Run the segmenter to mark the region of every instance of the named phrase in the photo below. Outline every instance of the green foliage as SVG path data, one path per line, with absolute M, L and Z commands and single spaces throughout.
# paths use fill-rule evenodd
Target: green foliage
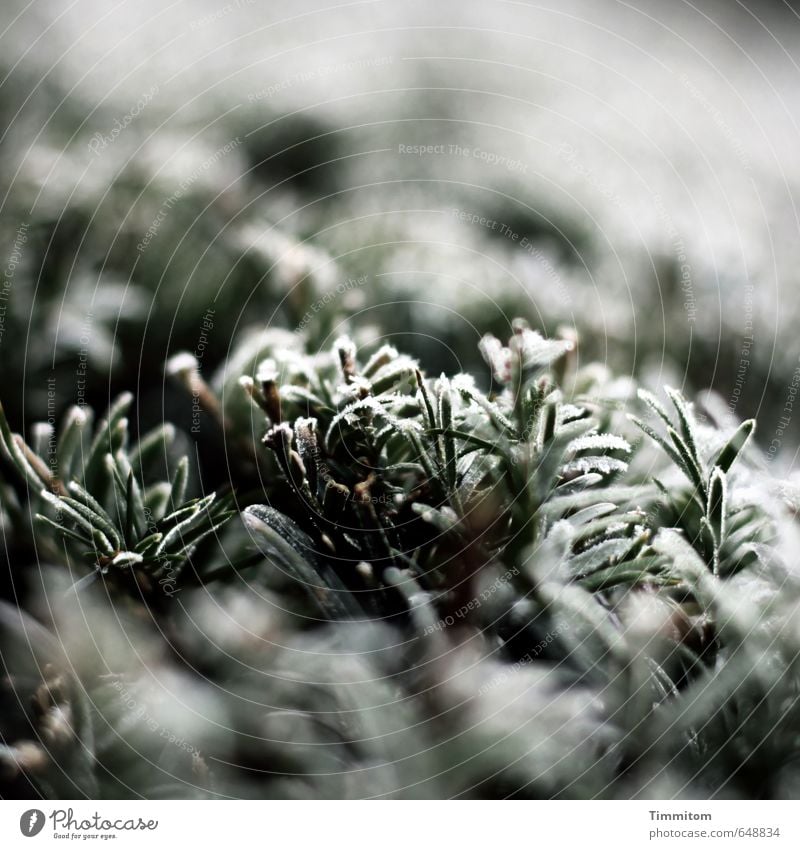
M 427 591 L 434 593 L 444 614 L 472 592 L 483 568 L 491 564 L 520 566 L 529 547 L 546 536 L 551 526 L 580 509 L 572 570 L 576 578 L 596 580 L 610 567 L 625 563 L 637 570 L 636 558 L 647 535 L 639 512 L 617 509 L 613 484 L 626 471 L 631 445 L 621 436 L 601 432 L 601 419 L 590 407 L 567 403 L 550 370 L 570 353 L 569 341 L 547 341 L 519 321 L 507 348 L 490 336 L 481 345 L 498 384 L 496 391 L 486 395 L 468 376 L 424 378 L 417 363 L 386 345 L 361 365 L 351 339 L 340 337 L 330 354 L 294 359 L 279 371 L 274 358 L 264 361 L 241 382 L 269 421 L 264 442 L 273 453 L 288 487 L 277 501 L 313 538 L 307 545 L 360 597 L 374 602 L 374 593 L 384 593 L 383 574 L 389 567 L 408 572 Z M 611 506 L 596 516 L 587 515 L 595 503 Z M 554 500 L 556 510 L 541 509 Z
M 34 518 L 45 531 L 52 530 L 79 558 L 90 563 L 94 570 L 80 580 L 84 584 L 100 575 L 110 579 L 132 579 L 147 595 L 159 591 L 174 594 L 181 574 L 203 539 L 217 532 L 234 513 L 228 499 L 215 493 L 186 501 L 189 465 L 187 456 L 179 460 L 170 481 L 145 482 L 149 471 L 175 439 L 174 427 L 164 426 L 151 431 L 131 446 L 127 418 L 133 399 L 129 393 L 118 398 L 92 436 L 92 415 L 78 406 L 69 411 L 57 436 L 49 425 L 37 425 L 38 452 L 12 432 L 0 406 L 0 431 L 5 452 L 28 486 L 31 507 L 39 509 Z
M 63 676 L 50 697 L 34 727 L 17 717 L 2 730 L 10 793 L 24 781 L 46 796 L 88 795 L 328 797 L 480 795 L 627 797 L 632 795 L 783 794 L 794 779 L 798 639 L 792 627 L 799 582 L 788 566 L 796 532 L 793 518 L 747 448 L 754 424 L 746 421 L 731 435 L 700 419 L 680 393 L 666 390 L 674 415 L 658 400 L 592 365 L 579 368 L 574 338 L 548 340 L 518 320 L 506 345 L 489 335 L 480 344 L 489 374 L 427 377 L 419 363 L 386 344 L 363 353 L 349 335 L 338 338 L 328 352 L 305 353 L 297 336 L 273 332 L 245 339 L 201 393 L 219 417 L 232 463 L 242 453 L 262 475 L 259 489 L 233 478 L 240 521 L 231 521 L 232 499 L 217 492 L 187 501 L 188 459 L 174 456 L 178 436 L 169 424 L 131 443 L 128 430 L 131 396 L 122 396 L 95 429 L 86 410 L 70 410 L 58 434 L 37 426 L 29 446 L 0 417 L 6 460 L 17 476 L 2 489 L 7 516 L 36 515 L 35 544 L 51 565 L 42 572 L 47 598 L 62 593 L 57 610 L 30 603 L 61 638 L 65 654 L 54 653 L 46 678 Z M 182 356 L 169 369 L 195 391 L 200 384 L 195 361 Z M 66 724 L 58 743 L 40 731 L 55 708 Z M 15 660 L 14 687 L 31 677 L 22 654 Z M 76 780 L 65 787 L 55 779 L 63 762 Z M 624 413 L 639 404 L 633 427 Z
M 650 426 L 636 417 L 631 418 L 639 428 L 661 447 L 689 482 L 689 486 L 674 486 L 670 490 L 656 478 L 656 483 L 665 495 L 662 504 L 666 514 L 662 521 L 682 528 L 699 553 L 711 566 L 715 574 L 732 574 L 755 560 L 754 546 L 771 538 L 771 524 L 757 505 L 747 500 L 736 499 L 732 503 L 728 495 L 730 471 L 755 430 L 755 422 L 751 420 L 742 423 L 722 446 L 704 451 L 700 449 L 701 437 L 688 404 L 676 390 L 667 389 L 667 393 L 675 408 L 679 424 L 675 427 L 665 409 L 650 393 L 640 390 L 639 396 L 651 412 L 661 421 L 667 432 L 667 438 L 662 437 Z

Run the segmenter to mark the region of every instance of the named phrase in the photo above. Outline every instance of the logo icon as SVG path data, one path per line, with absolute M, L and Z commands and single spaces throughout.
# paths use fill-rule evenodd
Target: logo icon
M 38 835 L 44 827 L 45 821 L 45 815 L 41 810 L 35 809 L 30 809 L 22 814 L 20 821 L 20 830 L 24 836 L 31 837 Z

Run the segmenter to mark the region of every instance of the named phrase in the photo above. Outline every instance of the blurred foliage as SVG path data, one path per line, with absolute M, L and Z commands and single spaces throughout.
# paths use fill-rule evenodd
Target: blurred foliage
M 167 366 L 188 404 L 199 403 L 216 418 L 233 474 L 237 519 L 215 493 L 186 501 L 188 459 L 176 458 L 174 429 L 167 425 L 131 443 L 126 418 L 132 399 L 124 395 L 96 429 L 80 407 L 68 414 L 57 435 L 45 424 L 28 445 L 3 422 L 7 475 L 3 488 L 5 538 L 16 545 L 11 582 L 26 604 L 1 606 L 6 675 L 2 736 L 3 795 L 122 797 L 479 797 L 787 796 L 797 787 L 797 578 L 790 566 L 797 542 L 795 491 L 766 477 L 750 444 L 753 422 L 722 428 L 670 389 L 670 407 L 597 365 L 581 366 L 574 336 L 547 340 L 519 319 L 507 344 L 487 334 L 480 347 L 490 370 L 488 392 L 467 374 L 427 378 L 416 360 L 383 343 L 361 348 L 347 335 L 322 352 L 306 352 L 297 336 L 271 330 L 245 339 L 209 385 L 191 354 L 177 354 Z
M 692 219 L 671 220 L 681 196 L 655 205 L 660 238 L 635 251 L 626 221 L 571 207 L 541 179 L 525 181 L 501 168 L 473 183 L 475 162 L 435 161 L 370 156 L 403 143 L 428 143 L 435 128 L 474 145 L 473 101 L 462 124 L 453 92 L 443 85 L 422 101 L 384 99 L 402 122 L 334 122 L 327 113 L 262 104 L 234 111 L 222 96 L 215 122 L 156 100 L 132 130 L 97 150 L 96 130 L 112 127 L 121 110 L 27 73 L 23 67 L 0 92 L 4 117 L 0 167 L 12 186 L 0 210 L 2 387 L 0 497 L 5 562 L 0 582 L 0 796 L 60 798 L 663 797 L 798 797 L 800 791 L 797 478 L 771 477 L 753 439 L 754 421 L 738 422 L 727 403 L 741 363 L 742 303 L 718 304 L 720 286 L 742 282 L 735 262 L 723 265 L 729 238 L 759 245 L 764 235 L 718 227 L 723 250 L 707 250 Z M 750 350 L 737 415 L 759 410 L 772 428 L 798 384 L 790 346 L 759 344 Z M 768 296 L 772 270 L 792 281 L 796 267 L 772 268 L 770 256 L 751 267 L 753 332 L 782 338 L 797 318 L 790 302 L 775 322 Z M 598 144 L 596 172 L 558 151 L 554 160 L 568 184 L 580 172 L 615 185 L 617 161 Z M 712 392 L 686 400 L 711 382 L 726 398 Z M 685 391 L 661 389 L 665 373 Z

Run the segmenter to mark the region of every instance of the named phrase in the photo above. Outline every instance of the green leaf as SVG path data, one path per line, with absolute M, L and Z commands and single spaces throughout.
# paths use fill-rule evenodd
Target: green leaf
M 150 465 L 153 465 L 160 460 L 163 462 L 167 449 L 174 444 L 176 434 L 175 427 L 168 422 L 152 430 L 139 439 L 130 454 L 130 464 L 138 475 L 143 475 Z
M 143 558 L 139 553 L 128 551 L 123 551 L 116 555 L 111 562 L 111 565 L 123 568 L 139 564 L 143 562 Z
M 59 534 L 74 540 L 84 545 L 89 548 L 93 545 L 91 538 L 91 534 L 85 535 L 79 533 L 70 528 L 56 522 L 44 515 L 40 514 L 36 514 L 35 518 L 37 522 L 55 529 Z
M 179 460 L 171 485 L 171 489 L 169 502 L 173 509 L 177 509 L 185 500 L 188 478 L 189 464 L 188 457 L 184 456 Z
M 428 430 L 429 435 L 443 435 L 463 441 L 479 449 L 485 450 L 488 453 L 500 456 L 507 456 L 499 444 L 500 443 L 490 441 L 461 430 L 453 429 L 445 430 L 439 427 Z
M 432 402 L 424 378 L 418 369 L 416 374 L 418 390 L 421 398 L 422 398 L 427 420 L 428 427 L 432 429 L 436 427 L 436 419 Z
M 666 562 L 662 556 L 648 555 L 624 561 L 601 569 L 581 579 L 581 585 L 592 592 L 598 592 L 620 586 L 632 587 L 642 584 L 652 583 L 665 585 L 678 583 L 678 579 L 674 576 L 670 576 L 666 568 Z
M 615 538 L 600 542 L 585 551 L 571 557 L 567 562 L 567 568 L 573 577 L 584 577 L 591 574 L 604 566 L 622 561 L 635 545 L 637 541 L 629 538 Z
M 102 534 L 101 540 L 103 549 L 108 553 L 112 553 L 115 549 L 103 530 L 109 525 L 89 509 L 76 500 L 57 496 L 46 490 L 41 490 L 40 496 L 53 507 L 57 513 L 65 514 L 76 524 L 94 541 L 96 533 Z
M 133 538 L 142 536 L 146 529 L 146 515 L 144 501 L 140 490 L 126 456 L 121 451 L 114 455 L 108 454 L 104 458 L 107 473 L 111 478 L 114 495 L 114 502 L 120 526 L 126 529 L 125 533 Z M 129 522 L 131 527 L 128 529 Z
M 490 420 L 497 430 L 509 437 L 516 436 L 516 427 L 497 403 L 491 401 L 475 387 L 472 380 L 467 378 L 463 375 L 458 375 L 451 380 L 453 388 L 465 398 L 478 406 L 488 414 Z
M 185 538 L 190 531 L 202 527 L 203 523 L 212 523 L 211 516 L 209 509 L 216 497 L 216 493 L 211 493 L 208 497 L 203 499 L 195 505 L 189 516 L 176 523 L 164 536 L 155 551 L 155 556 L 171 553 L 180 553 L 188 544 Z
M 701 465 L 701 460 L 699 452 L 690 409 L 682 395 L 677 391 L 667 386 L 665 390 L 673 404 L 677 412 L 682 436 L 685 444 L 692 457 L 694 464 L 699 471 Z
M 720 451 L 714 463 L 714 465 L 720 468 L 723 472 L 727 473 L 741 453 L 754 432 L 757 424 L 753 418 L 742 423 L 737 429 L 725 445 Z
M 689 478 L 704 498 L 706 494 L 706 482 L 701 468 L 700 463 L 693 450 L 677 432 L 671 426 L 667 431 L 677 451 L 683 459 L 683 463 L 682 467 Z
M 34 467 L 35 458 L 26 456 L 24 440 L 11 432 L 2 404 L 0 404 L 0 433 L 3 445 L 9 458 L 23 477 L 34 491 L 38 491 L 42 486 L 49 487 L 52 482 L 51 475 L 41 461 Z
M 354 614 L 360 617 L 360 610 L 355 604 L 352 597 L 331 569 L 319 566 L 313 541 L 292 520 L 267 505 L 252 505 L 242 513 L 242 520 L 262 554 L 269 558 L 273 564 L 295 579 L 317 608 L 328 618 L 351 618 Z
M 670 417 L 666 410 L 654 394 L 644 389 L 639 389 L 637 393 L 638 397 L 646 404 L 667 427 L 672 426 L 672 422 Z
M 564 464 L 561 469 L 561 474 L 564 476 L 580 475 L 594 472 L 604 475 L 608 475 L 616 473 L 624 473 L 628 468 L 628 464 L 619 459 L 603 455 L 601 456 L 585 456 L 576 458 Z
M 586 525 L 601 517 L 614 513 L 617 509 L 617 505 L 611 502 L 601 502 L 589 506 L 579 510 L 569 517 L 569 522 L 576 528 Z
M 444 477 L 449 492 L 451 496 L 456 493 L 457 481 L 457 452 L 455 442 L 455 438 L 452 433 L 453 418 L 452 399 L 450 383 L 443 375 L 439 381 L 438 389 L 439 411 L 439 421 L 441 429 L 441 438 L 443 442 L 444 462 Z
M 720 467 L 715 467 L 712 473 L 709 486 L 709 492 L 707 518 L 711 526 L 717 546 L 721 545 L 726 535 L 727 507 L 727 477 Z
M 685 454 L 676 450 L 675 446 L 662 437 L 649 425 L 640 419 L 634 416 L 629 416 L 631 422 L 640 429 L 665 452 L 677 467 L 688 477 L 690 481 L 694 481 L 696 476 L 696 471 L 692 470 L 690 461 Z
M 76 482 L 71 482 L 68 486 L 68 491 L 73 494 L 75 498 L 61 497 L 62 504 L 69 504 L 80 512 L 109 538 L 117 548 L 121 545 L 121 537 L 110 516 L 96 500 Z
M 127 433 L 127 428 L 124 422 L 127 413 L 133 401 L 132 393 L 123 393 L 115 401 L 109 410 L 107 416 L 98 426 L 95 437 L 91 444 L 82 473 L 83 481 L 87 490 L 94 491 L 98 488 L 105 463 L 105 458 L 107 454 L 113 455 L 125 441 Z
M 613 434 L 603 433 L 597 434 L 589 434 L 571 441 L 568 446 L 568 450 L 574 452 L 578 452 L 586 450 L 602 450 L 621 451 L 630 455 L 632 449 L 629 443 L 623 438 Z
M 78 475 L 74 475 L 73 462 L 82 460 L 84 434 L 87 432 L 92 420 L 91 414 L 82 408 L 75 406 L 68 411 L 64 419 L 58 441 L 57 450 L 58 472 L 60 478 L 65 483 Z

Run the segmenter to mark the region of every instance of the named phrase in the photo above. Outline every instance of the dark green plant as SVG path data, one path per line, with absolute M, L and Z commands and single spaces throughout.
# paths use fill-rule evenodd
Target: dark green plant
M 174 456 L 178 438 L 169 424 L 130 444 L 126 419 L 132 399 L 124 395 L 95 430 L 85 409 L 70 411 L 59 434 L 38 426 L 29 446 L 0 417 L 6 458 L 19 476 L 3 484 L 3 508 L 21 550 L 32 543 L 51 565 L 42 571 L 48 599 L 61 594 L 55 609 L 31 596 L 29 607 L 60 635 L 65 653 L 51 652 L 47 674 L 28 676 L 24 652 L 14 660 L 13 688 L 39 703 L 32 720 L 12 711 L 2 732 L 9 793 L 174 796 L 611 796 L 731 793 L 782 795 L 778 780 L 792 779 L 798 742 L 793 735 L 800 643 L 789 628 L 799 587 L 785 563 L 795 529 L 784 498 L 748 455 L 752 422 L 725 433 L 670 389 L 676 422 L 657 399 L 593 365 L 579 367 L 574 338 L 547 340 L 519 320 L 507 345 L 489 336 L 481 344 L 488 375 L 427 378 L 418 362 L 385 344 L 363 357 L 351 337 L 341 336 L 327 352 L 305 354 L 298 337 L 273 332 L 242 342 L 223 371 L 206 385 L 186 356 L 170 367 L 218 417 L 233 468 L 256 470 L 262 477 L 258 490 L 246 473 L 234 485 L 242 522 L 231 521 L 232 501 L 218 492 L 186 501 L 188 460 Z M 637 405 L 660 427 L 624 413 Z M 19 519 L 35 515 L 33 538 Z M 764 778 L 769 758 L 780 767 Z
M 770 528 L 757 504 L 747 501 L 730 501 L 728 481 L 732 466 L 745 447 L 755 428 L 755 420 L 744 421 L 721 447 L 702 449 L 700 435 L 691 410 L 681 395 L 674 390 L 666 389 L 677 415 L 677 424 L 673 423 L 667 411 L 651 393 L 640 390 L 639 397 L 666 429 L 667 438 L 660 436 L 650 425 L 635 417 L 633 421 L 663 450 L 685 477 L 689 484 L 668 489 L 657 477 L 656 482 L 663 494 L 668 513 L 661 521 L 682 527 L 701 555 L 712 567 L 714 574 L 729 575 L 754 561 L 756 544 L 769 540 Z
M 205 497 L 186 500 L 189 464 L 185 455 L 176 464 L 170 480 L 149 480 L 149 471 L 169 450 L 176 435 L 169 424 L 153 430 L 131 445 L 127 416 L 134 398 L 124 393 L 110 409 L 107 416 L 92 433 L 92 413 L 75 406 L 68 413 L 58 434 L 48 425 L 37 426 L 37 443 L 34 449 L 12 432 L 0 406 L 0 431 L 6 454 L 28 486 L 30 508 L 37 508 L 34 519 L 41 529 L 52 531 L 77 557 L 90 564 L 92 570 L 81 579 L 81 584 L 101 576 L 135 583 L 145 595 L 175 592 L 180 576 L 204 538 L 218 531 L 234 513 L 230 508 L 230 499 L 211 493 Z

